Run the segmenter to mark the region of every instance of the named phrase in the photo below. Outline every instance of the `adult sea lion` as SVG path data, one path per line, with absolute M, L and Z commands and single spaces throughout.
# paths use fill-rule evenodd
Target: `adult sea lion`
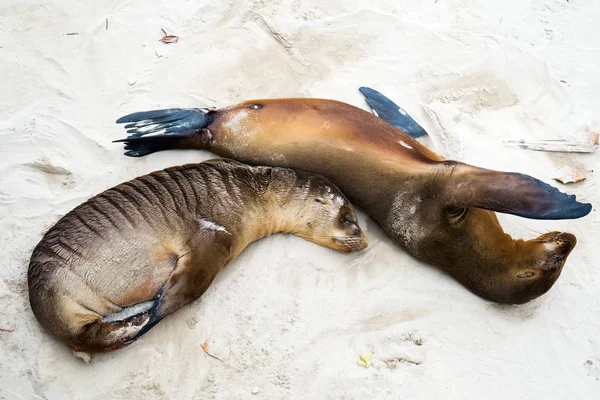
M 321 176 L 289 169 L 250 166 L 231 160 L 212 160 L 203 163 L 171 168 L 142 176 L 114 187 L 88 200 L 61 218 L 44 236 L 33 252 L 28 272 L 28 278 L 31 307 L 38 321 L 55 336 L 76 351 L 93 352 L 112 350 L 126 345 L 138 338 L 164 317 L 200 297 L 209 286 L 219 271 L 239 254 L 249 243 L 277 232 L 291 233 L 321 245 L 343 252 L 363 250 L 367 245 L 366 237 L 358 225 L 356 216 L 344 195 L 330 182 Z
M 528 241 L 512 239 L 500 226 L 494 211 L 536 219 L 570 219 L 583 217 L 591 211 L 591 205 L 576 201 L 575 196 L 562 193 L 552 186 L 524 174 L 494 171 L 446 160 L 398 128 L 366 111 L 340 101 L 306 98 L 253 100 L 221 109 L 169 109 L 136 113 L 120 118 L 116 123 L 129 123 L 125 127 L 131 135 L 122 141 L 129 156 L 142 156 L 165 149 L 207 149 L 219 155 L 254 164 L 299 168 L 324 175 L 337 185 L 353 203 L 361 207 L 378 222 L 393 240 L 407 249 L 414 257 L 443 269 L 473 292 L 485 298 L 502 303 L 524 303 L 547 292 L 558 278 L 567 257 L 576 244 L 575 235 L 562 232 L 550 232 Z M 398 117 L 398 110 L 389 109 L 391 104 L 377 97 L 378 93 L 367 92 L 379 113 Z

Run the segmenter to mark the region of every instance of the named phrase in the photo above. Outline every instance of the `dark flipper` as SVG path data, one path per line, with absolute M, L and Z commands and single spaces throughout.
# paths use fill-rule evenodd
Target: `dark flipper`
M 384 95 L 373 89 L 366 87 L 362 87 L 358 89 L 365 97 L 366 102 L 368 103 L 375 115 L 398 128 L 413 138 L 419 139 L 429 134 L 404 110 Z
M 159 133 L 158 135 L 140 136 L 131 135 L 125 139 L 115 140 L 114 143 L 124 142 L 126 151 L 124 154 L 131 157 L 141 157 L 164 150 L 179 149 L 203 149 L 208 147 L 207 143 L 210 138 L 210 133 L 204 129 L 187 131 L 179 133 Z
M 149 318 L 147 324 L 132 338 L 131 338 L 127 344 L 137 340 L 155 326 L 162 318 L 162 316 L 159 316 L 158 310 L 163 296 L 164 294 L 166 285 L 163 285 L 156 298 L 153 302 L 153 304 L 149 311 Z
M 574 219 L 584 217 L 592 211 L 592 205 L 588 203 L 582 203 L 577 200 L 575 195 L 567 195 L 556 188 L 528 175 L 517 173 L 496 171 L 472 166 L 454 161 L 445 161 L 442 165 L 446 168 L 452 168 L 452 174 L 448 177 L 446 190 L 447 204 L 452 208 L 474 207 L 502 213 L 510 214 L 526 218 L 546 220 Z
M 122 117 L 117 120 L 117 124 L 126 123 L 125 127 L 130 135 L 125 139 L 113 141 L 125 143 L 125 155 L 133 157 L 141 157 L 158 151 L 170 149 L 205 148 L 210 135 L 205 129 L 213 120 L 211 109 L 192 108 L 192 109 L 174 108 L 133 113 Z
M 211 110 L 207 109 L 193 108 L 189 109 L 175 108 L 170 109 L 156 110 L 133 113 L 119 118 L 115 123 L 128 123 L 124 128 L 134 137 L 138 137 L 153 133 L 167 134 L 202 129 L 209 125 L 212 121 Z

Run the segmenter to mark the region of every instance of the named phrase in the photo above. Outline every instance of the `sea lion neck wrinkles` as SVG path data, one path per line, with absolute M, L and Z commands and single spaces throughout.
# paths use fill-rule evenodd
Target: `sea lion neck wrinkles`
M 344 209 L 350 211 L 346 205 L 347 201 L 341 193 L 330 190 L 323 177 L 301 171 L 284 168 L 258 166 L 254 168 L 259 172 L 250 177 L 244 173 L 240 175 L 238 170 L 230 173 L 239 173 L 222 182 L 228 182 L 227 186 L 219 186 L 214 194 L 219 198 L 219 202 L 211 207 L 211 213 L 222 213 L 225 218 L 224 226 L 231 226 L 237 232 L 240 239 L 231 255 L 233 259 L 250 243 L 264 237 L 277 233 L 293 234 L 321 244 L 326 238 L 322 232 L 315 236 L 314 227 L 310 220 L 315 219 L 336 218 L 334 214 L 315 215 L 324 203 L 333 204 L 333 210 Z M 218 159 L 219 168 L 224 161 Z M 338 232 L 330 236 L 342 235 Z M 210 165 L 210 161 L 203 163 Z

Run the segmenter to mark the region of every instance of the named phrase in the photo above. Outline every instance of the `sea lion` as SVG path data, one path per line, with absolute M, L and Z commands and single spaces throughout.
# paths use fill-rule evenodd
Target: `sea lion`
M 232 160 L 213 160 L 205 162 L 170 168 L 139 177 L 109 189 L 80 205 L 60 219 L 44 236 L 33 252 L 28 271 L 28 281 L 31 307 L 38 321 L 56 337 L 78 352 L 101 352 L 123 347 L 141 336 L 167 315 L 197 299 L 204 293 L 220 270 L 237 256 L 249 243 L 277 232 L 291 233 L 323 246 L 344 252 L 359 251 L 367 246 L 366 237 L 358 225 L 356 215 L 344 195 L 330 182 L 321 176 L 291 169 L 249 166 Z
M 396 127 L 364 110 L 339 101 L 307 98 L 252 100 L 221 109 L 167 109 L 130 114 L 116 121 L 125 125 L 131 135 L 124 140 L 127 156 L 142 156 L 165 149 L 206 149 L 220 155 L 252 164 L 299 168 L 324 175 L 338 186 L 354 204 L 362 208 L 379 223 L 391 238 L 418 259 L 442 269 L 479 296 L 499 303 L 525 303 L 547 292 L 558 278 L 567 257 L 576 244 L 576 237 L 570 233 L 550 232 L 528 241 L 512 239 L 501 227 L 494 211 L 535 219 L 570 219 L 583 217 L 591 211 L 591 204 L 578 203 L 574 195 L 566 195 L 555 188 L 530 176 L 518 173 L 492 171 L 445 159 Z M 379 107 L 386 107 L 385 102 L 376 102 Z

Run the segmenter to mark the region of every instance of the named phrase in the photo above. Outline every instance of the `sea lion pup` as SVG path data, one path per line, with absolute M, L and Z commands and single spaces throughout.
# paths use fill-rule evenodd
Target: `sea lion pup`
M 109 351 L 127 345 L 138 338 L 167 315 L 195 300 L 204 293 L 220 270 L 240 253 L 249 243 L 277 232 L 291 233 L 323 246 L 344 252 L 360 251 L 367 246 L 366 237 L 358 225 L 356 215 L 344 195 L 330 182 L 321 176 L 289 169 L 250 166 L 230 160 L 212 160 L 202 163 L 175 167 L 145 175 L 111 188 L 81 204 L 58 221 L 44 236 L 33 252 L 28 272 L 28 278 L 31 307 L 38 321 L 55 336 L 76 351 L 85 352 Z
M 570 219 L 583 217 L 591 211 L 591 205 L 577 202 L 574 195 L 567 195 L 533 177 L 517 173 L 494 171 L 446 160 L 394 126 L 364 110 L 342 102 L 322 99 L 299 98 L 254 100 L 220 109 L 168 109 L 131 114 L 120 119 L 131 135 L 122 141 L 129 156 L 142 156 L 165 149 L 207 149 L 217 154 L 252 164 L 298 168 L 322 174 L 336 184 L 354 204 L 362 208 L 379 223 L 391 238 L 418 259 L 443 269 L 476 294 L 500 303 L 524 303 L 547 292 L 558 278 L 567 257 L 577 242 L 571 233 L 551 232 L 529 241 L 515 240 L 502 230 L 494 211 L 537 219 Z

